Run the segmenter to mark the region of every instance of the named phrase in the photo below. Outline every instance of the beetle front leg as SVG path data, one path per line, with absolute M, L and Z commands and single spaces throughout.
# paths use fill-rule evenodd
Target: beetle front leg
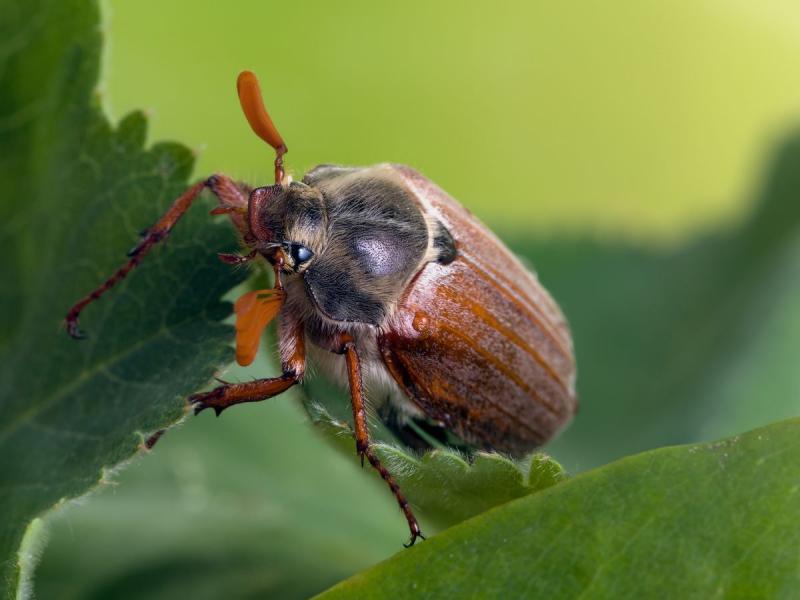
M 305 345 L 305 327 L 303 322 L 292 314 L 286 314 L 281 317 L 279 332 L 280 348 L 283 373 L 280 377 L 262 379 L 245 383 L 222 385 L 208 392 L 197 393 L 188 398 L 196 414 L 208 408 L 212 408 L 218 416 L 225 409 L 236 404 L 266 400 L 282 393 L 303 380 L 306 366 Z
M 230 178 L 222 174 L 215 174 L 208 178 L 207 185 L 212 192 L 216 195 L 220 202 L 221 207 L 228 208 L 246 210 L 248 205 L 248 200 L 251 190 L 249 186 L 234 181 Z
M 220 386 L 208 392 L 194 394 L 188 398 L 196 414 L 208 408 L 213 408 L 218 417 L 224 409 L 236 404 L 266 400 L 282 393 L 300 380 L 295 373 L 284 373 L 282 376 L 238 384 L 228 384 Z
M 370 443 L 363 392 L 360 362 L 354 342 L 349 336 L 342 336 L 342 351 L 345 355 L 352 404 L 357 452 L 361 456 L 362 466 L 365 456 L 373 468 L 377 470 L 383 480 L 387 483 L 407 521 L 411 536 L 409 543 L 403 545 L 410 548 L 416 542 L 417 538 L 426 539 L 421 531 L 416 518 L 411 509 L 409 504 L 394 478 L 382 464 L 373 450 Z
M 209 188 L 219 199 L 223 206 L 247 207 L 247 197 L 245 191 L 225 175 L 214 175 L 189 187 L 152 226 L 144 231 L 140 240 L 128 253 L 130 259 L 103 283 L 72 306 L 65 319 L 68 334 L 77 340 L 85 336 L 79 329 L 79 316 L 85 307 L 98 299 L 128 275 L 130 271 L 137 267 L 151 249 L 159 242 L 166 238 L 183 215 L 191 206 L 205 188 Z M 239 227 L 239 221 L 244 222 L 244 215 L 232 215 L 235 224 Z

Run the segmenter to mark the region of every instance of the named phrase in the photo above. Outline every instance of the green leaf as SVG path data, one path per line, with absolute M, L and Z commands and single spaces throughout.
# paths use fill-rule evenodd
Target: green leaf
M 419 456 L 395 445 L 376 441 L 373 446 L 380 459 L 395 478 L 405 496 L 416 510 L 440 527 L 447 527 L 505 502 L 545 489 L 565 479 L 566 474 L 557 462 L 545 454 L 536 454 L 523 461 L 515 461 L 497 453 L 478 452 L 470 459 L 451 449 L 434 449 Z M 347 422 L 336 419 L 320 404 L 306 402 L 306 407 L 314 424 L 348 456 L 357 461 L 352 429 Z
M 84 494 L 104 478 L 104 473 L 136 454 L 147 435 L 184 417 L 186 395 L 208 381 L 216 369 L 231 361 L 231 327 L 219 323 L 230 311 L 218 298 L 242 278 L 217 261 L 213 251 L 231 249 L 237 242 L 228 224 L 212 224 L 200 206 L 191 212 L 162 249 L 157 249 L 126 282 L 86 310 L 82 321 L 90 339 L 80 342 L 69 339 L 60 324 L 70 305 L 121 265 L 141 230 L 151 224 L 186 186 L 194 156 L 177 144 L 158 144 L 145 150 L 145 116 L 131 113 L 113 130 L 92 95 L 98 70 L 100 42 L 96 4 L 78 1 L 42 0 L 23 3 L 3 1 L 0 64 L 0 179 L 4 182 L 0 207 L 0 237 L 5 256 L 0 265 L 0 367 L 2 423 L 0 433 L 0 514 L 4 515 L 0 537 L 1 597 L 13 597 L 20 579 L 17 551 L 30 520 L 64 499 Z
M 715 443 L 666 448 L 630 457 L 477 516 L 330 589 L 320 599 L 349 598 L 576 598 L 773 598 L 794 596 L 800 587 L 800 437 L 800 420 L 791 420 Z

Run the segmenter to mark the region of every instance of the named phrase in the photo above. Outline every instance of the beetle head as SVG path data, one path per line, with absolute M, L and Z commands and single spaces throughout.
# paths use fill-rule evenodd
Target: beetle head
M 250 196 L 248 209 L 250 230 L 254 240 L 254 247 L 269 260 L 274 263 L 277 256 L 281 254 L 283 258 L 284 270 L 288 272 L 302 272 L 312 263 L 315 256 L 321 253 L 325 245 L 326 215 L 322 196 L 317 189 L 299 182 L 293 182 L 287 186 L 278 184 L 254 189 Z
M 287 151 L 287 147 L 264 106 L 257 78 L 252 72 L 244 71 L 238 77 L 237 90 L 243 112 L 254 133 L 275 150 L 275 185 L 256 188 L 249 197 L 248 220 L 253 246 L 273 264 L 277 264 L 279 257 L 284 272 L 303 272 L 311 263 L 314 257 L 321 252 L 325 242 L 325 212 L 321 194 L 314 188 L 299 182 L 291 182 L 291 177 L 286 177 L 283 167 L 283 156 Z

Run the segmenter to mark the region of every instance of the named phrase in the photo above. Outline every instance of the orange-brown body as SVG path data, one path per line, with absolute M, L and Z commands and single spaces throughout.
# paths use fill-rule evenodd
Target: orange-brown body
M 469 443 L 519 455 L 547 441 L 574 415 L 577 405 L 574 386 L 575 367 L 569 330 L 560 310 L 538 281 L 481 222 L 432 182 L 409 167 L 396 166 L 397 170 L 423 210 L 444 224 L 456 241 L 457 258 L 449 264 L 427 263 L 408 286 L 388 324 L 388 331 L 379 335 L 379 347 L 389 371 L 411 400 L 432 418 L 441 422 Z

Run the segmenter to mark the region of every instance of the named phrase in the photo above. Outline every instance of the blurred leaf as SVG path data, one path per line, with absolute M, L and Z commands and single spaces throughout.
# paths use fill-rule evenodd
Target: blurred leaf
M 547 243 L 518 240 L 510 245 L 535 265 L 543 281 L 562 305 L 573 329 L 578 363 L 578 391 L 582 400 L 579 415 L 563 436 L 548 448 L 570 471 L 589 468 L 644 449 L 729 435 L 800 413 L 800 373 L 792 364 L 800 346 L 800 203 L 796 200 L 800 182 L 800 134 L 794 132 L 777 148 L 752 215 L 741 226 L 712 232 L 688 246 L 666 252 L 588 241 L 552 240 Z
M 656 597 L 693 598 L 770 598 L 794 596 L 800 584 L 797 550 L 800 539 L 800 420 L 791 420 L 715 443 L 661 449 L 628 458 L 578 476 L 562 484 L 482 514 L 334 587 L 318 598 L 523 598 L 643 598 Z
M 91 95 L 97 75 L 100 46 L 97 7 L 90 2 L 47 0 L 21 3 L 4 0 L 1 5 L 3 50 L 0 54 L 0 178 L 3 182 L 0 210 L 0 239 L 4 251 L 0 279 L 4 283 L 0 297 L 0 408 L 4 417 L 0 433 L 0 512 L 3 516 L 0 557 L 3 597 L 14 597 L 19 576 L 16 553 L 28 522 L 58 502 L 84 493 L 103 479 L 105 472 L 136 453 L 147 434 L 174 423 L 184 415 L 186 394 L 199 387 L 232 358 L 230 327 L 219 323 L 230 311 L 218 298 L 242 278 L 217 261 L 212 251 L 232 248 L 237 241 L 227 224 L 211 225 L 202 208 L 194 209 L 169 240 L 167 250 L 156 250 L 132 278 L 86 311 L 83 322 L 91 337 L 82 343 L 69 339 L 60 324 L 71 304 L 104 280 L 124 260 L 126 251 L 137 242 L 139 230 L 149 225 L 186 186 L 194 158 L 184 147 L 161 143 L 145 151 L 145 118 L 134 112 L 112 130 Z
M 544 454 L 535 454 L 526 461 L 515 461 L 496 453 L 476 452 L 470 459 L 451 449 L 436 449 L 426 452 L 420 457 L 409 451 L 388 443 L 376 442 L 374 446 L 378 456 L 395 478 L 406 497 L 415 509 L 441 527 L 448 527 L 498 505 L 552 486 L 566 478 L 566 474 L 558 463 Z M 306 404 L 314 424 L 354 460 L 359 460 L 354 450 L 353 430 L 348 423 L 334 418 L 320 404 Z M 370 469 L 377 477 L 378 473 Z
M 685 239 L 689 229 L 744 213 L 745 192 L 757 174 L 763 148 L 784 127 L 800 118 L 800 98 L 792 75 L 800 71 L 800 4 L 791 0 L 760 2 L 701 0 L 689 2 L 649 2 L 622 0 L 609 3 L 507 1 L 488 12 L 482 3 L 416 0 L 394 3 L 359 0 L 295 2 L 238 1 L 235 10 L 223 3 L 198 5 L 197 0 L 110 0 L 113 50 L 109 57 L 107 83 L 112 105 L 123 111 L 150 105 L 158 111 L 153 130 L 161 137 L 208 145 L 200 160 L 201 172 L 222 169 L 252 179 L 256 173 L 266 178 L 263 144 L 249 133 L 237 107 L 229 105 L 232 78 L 245 65 L 261 76 L 270 107 L 290 147 L 289 166 L 299 174 L 321 162 L 361 164 L 389 161 L 409 164 L 427 174 L 497 230 L 522 236 L 591 229 L 610 239 L 635 239 L 644 242 Z M 294 27 L 275 27 L 263 36 L 265 23 L 303 23 L 303 37 L 320 43 L 300 43 Z M 189 109 L 180 89 L 198 89 Z M 211 44 L 199 31 L 215 32 Z M 414 44 L 404 43 L 413 30 Z

